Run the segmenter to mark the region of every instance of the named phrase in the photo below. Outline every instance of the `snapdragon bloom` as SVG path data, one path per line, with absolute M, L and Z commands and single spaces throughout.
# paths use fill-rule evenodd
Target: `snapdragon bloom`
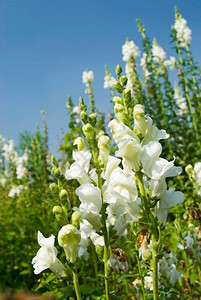
M 59 277 L 61 277 L 65 276 L 64 271 L 64 266 L 61 262 L 57 257 L 57 250 L 54 246 L 55 237 L 52 234 L 49 238 L 45 238 L 42 233 L 38 230 L 38 242 L 41 247 L 38 251 L 36 255 L 32 260 L 32 262 L 34 269 L 34 273 L 37 274 L 41 273 L 44 270 L 48 269 L 48 268 L 53 272 Z
M 113 89 L 114 87 L 114 83 L 115 85 L 116 79 L 110 74 L 109 74 L 105 76 L 104 79 L 104 89 Z
M 63 247 L 64 250 L 66 255 L 66 259 L 72 263 L 73 263 L 77 260 L 78 245 L 80 241 L 81 237 L 80 233 L 76 227 L 70 224 L 63 226 L 60 230 L 58 234 L 58 242 L 61 247 Z
M 153 60 L 157 62 L 164 61 L 165 57 L 166 57 L 166 53 L 165 52 L 158 44 L 154 42 L 152 47 L 153 59 Z
M 180 15 L 176 20 L 174 26 L 174 27 L 176 31 L 176 35 L 177 39 L 181 44 L 181 46 L 185 46 L 186 44 L 190 44 L 191 38 L 191 30 L 187 25 L 187 21 L 183 18 Z
M 139 48 L 135 45 L 133 41 L 129 41 L 127 40 L 125 44 L 122 47 L 123 61 L 127 61 L 131 58 L 136 58 L 140 55 Z

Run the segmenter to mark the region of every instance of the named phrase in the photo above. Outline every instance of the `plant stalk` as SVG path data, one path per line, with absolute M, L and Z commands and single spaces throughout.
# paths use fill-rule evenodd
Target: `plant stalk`
M 73 270 L 73 280 L 76 296 L 77 300 L 81 300 L 81 296 L 80 292 L 78 279 L 77 275 Z

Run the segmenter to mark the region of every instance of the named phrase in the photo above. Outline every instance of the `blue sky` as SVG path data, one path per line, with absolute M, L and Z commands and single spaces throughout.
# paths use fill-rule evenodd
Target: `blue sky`
M 87 101 L 87 97 L 84 93 L 85 88 L 82 82 L 82 72 L 87 68 L 95 72 L 94 89 L 96 106 L 107 113 L 110 107 L 109 102 L 109 91 L 103 90 L 104 67 L 106 63 L 113 74 L 116 64 L 125 65 L 122 61 L 121 47 L 127 37 L 133 40 L 141 49 L 141 38 L 135 20 L 139 17 L 145 26 L 147 33 L 151 40 L 156 37 L 159 45 L 163 47 L 168 56 L 174 54 L 169 37 L 174 20 L 174 6 L 176 5 L 184 18 L 188 20 L 188 25 L 192 30 L 192 40 L 191 47 L 195 60 L 199 62 L 201 58 L 201 0 L 183 0 L 177 1 L 167 0 L 66 0 L 0 0 L 0 132 L 3 136 L 11 138 L 18 142 L 19 133 L 27 130 L 33 133 L 37 122 L 41 127 L 42 121 L 40 113 L 41 108 L 45 109 L 49 132 L 49 144 L 51 152 L 56 152 L 58 145 L 58 135 L 61 139 L 61 128 L 67 131 L 68 122 L 66 106 L 67 95 L 71 95 L 74 104 L 78 104 L 78 99 L 80 95 Z

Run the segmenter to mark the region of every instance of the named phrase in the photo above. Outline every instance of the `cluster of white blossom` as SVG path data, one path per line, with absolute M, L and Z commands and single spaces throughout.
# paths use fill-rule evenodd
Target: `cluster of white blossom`
M 169 162 L 166 160 L 159 157 L 162 151 L 162 147 L 158 140 L 168 138 L 169 135 L 163 130 L 158 130 L 152 123 L 152 118 L 144 116 L 144 108 L 141 104 L 134 107 L 134 126 L 135 132 L 142 135 L 144 138 L 140 141 L 136 134 L 132 130 L 122 123 L 114 120 L 109 124 L 112 131 L 113 137 L 119 149 L 116 153 L 117 157 L 122 157 L 122 163 L 125 171 L 131 174 L 138 171 L 142 168 L 142 172 L 144 173 L 144 179 L 146 182 L 147 189 L 151 190 L 152 196 L 157 197 L 161 200 L 157 204 L 155 210 L 156 216 L 165 224 L 169 208 L 183 201 L 183 195 L 181 192 L 177 192 L 172 189 L 167 190 L 166 178 L 178 175 L 182 171 L 180 167 L 174 167 L 174 161 Z M 113 124 L 116 126 L 111 126 Z
M 187 165 L 185 169 L 188 175 L 194 186 L 194 190 L 197 195 L 201 196 L 201 162 L 196 162 L 198 163 L 195 163 L 194 167 L 191 165 Z
M 180 95 L 180 91 L 178 86 L 175 82 L 174 97 L 174 98 L 178 107 L 177 113 L 180 115 L 182 115 L 187 112 L 188 108 L 185 97 L 184 97 Z
M 19 195 L 24 188 L 25 190 L 25 186 L 23 185 L 19 185 L 17 186 L 13 186 L 10 191 L 8 195 L 9 197 L 14 198 L 17 196 L 19 196 Z
M 74 113 L 76 123 L 79 124 L 80 122 L 80 116 L 79 118 L 80 114 L 80 110 L 79 106 L 75 106 L 73 109 L 73 115 Z
M 191 30 L 187 25 L 187 21 L 183 18 L 180 16 L 178 17 L 177 17 L 175 22 L 174 27 L 176 31 L 176 36 L 177 40 L 181 43 L 181 46 L 185 46 L 185 45 L 190 43 L 191 39 Z
M 75 191 L 80 201 L 79 207 L 73 207 L 74 214 L 78 214 L 80 224 L 79 229 L 70 224 L 66 225 L 59 230 L 58 239 L 59 245 L 63 247 L 66 255 L 67 260 L 73 263 L 76 261 L 77 256 L 82 257 L 87 260 L 88 256 L 87 247 L 91 241 L 96 247 L 104 247 L 104 237 L 100 234 L 103 228 L 102 213 L 103 203 L 107 203 L 106 214 L 106 227 L 112 226 L 117 236 L 121 236 L 125 231 L 129 223 L 138 221 L 140 214 L 140 209 L 141 199 L 138 190 L 135 178 L 136 172 L 142 172 L 144 177 L 144 185 L 146 190 L 151 192 L 152 196 L 159 199 L 155 208 L 155 214 L 165 225 L 169 208 L 183 201 L 183 194 L 173 189 L 167 189 L 166 178 L 175 176 L 181 173 L 181 167 L 174 167 L 174 160 L 170 162 L 160 157 L 162 151 L 162 147 L 158 140 L 168 138 L 169 135 L 163 130 L 159 130 L 153 123 L 152 119 L 144 114 L 144 106 L 140 105 L 136 105 L 133 112 L 134 120 L 134 126 L 133 130 L 124 124 L 121 120 L 120 114 L 116 114 L 118 119 L 114 119 L 108 124 L 114 140 L 118 148 L 114 156 L 110 156 L 110 138 L 105 135 L 103 131 L 97 135 L 97 146 L 99 150 L 99 155 L 98 159 L 104 169 L 100 175 L 104 185 L 99 186 L 100 180 L 95 168 L 92 168 L 92 154 L 87 148 L 84 141 L 81 137 L 77 138 L 74 143 L 78 147 L 72 154 L 74 161 L 66 171 L 65 176 L 66 180 L 76 179 L 80 185 Z M 39 238 L 39 243 L 42 247 L 37 254 L 33 261 L 35 268 L 35 272 L 39 273 L 42 269 L 49 268 L 55 272 L 54 266 L 56 259 L 56 253 L 52 242 L 53 238 L 50 237 L 51 241 L 51 254 L 49 253 L 48 242 L 44 240 L 44 245 Z M 110 259 L 111 266 L 115 264 L 115 268 L 119 268 L 127 269 L 127 265 L 118 263 L 114 255 Z M 93 131 L 92 125 L 86 123 L 83 127 L 84 134 Z M 57 267 L 56 272 L 62 276 L 62 271 L 61 264 L 57 261 L 56 265 Z M 47 261 L 45 254 L 47 251 L 51 259 Z M 146 282 L 150 282 L 149 277 Z
M 143 53 L 143 56 L 141 57 L 140 64 L 141 68 L 142 66 L 143 72 L 145 79 L 149 79 L 147 78 L 152 74 L 148 71 L 147 66 L 147 62 L 149 61 L 149 57 L 148 57 L 147 53 Z
M 144 288 L 149 291 L 153 291 L 153 281 L 152 272 L 150 272 L 152 271 L 148 272 L 146 276 L 144 278 Z M 133 282 L 134 287 L 138 290 L 141 285 L 141 280 L 137 279 L 136 278 Z
M 28 153 L 25 152 L 22 156 L 19 156 L 17 152 L 15 151 L 14 146 L 14 141 L 12 140 L 8 140 L 6 144 L 5 139 L 0 139 L 3 141 L 2 145 L 2 156 L 7 160 L 8 164 L 12 164 L 15 168 L 16 176 L 17 179 L 23 179 L 27 174 L 27 166 L 26 166 L 28 159 Z M 13 197 L 18 196 L 24 187 L 20 184 L 19 186 L 13 186 L 10 191 L 8 195 L 9 197 Z M 4 176 L 1 176 L 1 184 L 5 184 L 5 182 L 9 176 L 8 172 L 6 170 Z
M 159 270 L 160 274 L 168 278 L 172 286 L 174 286 L 177 280 L 181 278 L 182 276 L 182 275 L 176 268 L 175 262 L 176 264 L 178 260 L 175 257 L 173 252 L 172 251 L 169 253 L 165 252 L 162 259 L 159 262 Z
M 164 61 L 164 60 L 166 56 L 166 54 L 162 47 L 159 46 L 156 42 L 155 40 L 153 43 L 152 49 L 153 59 L 153 60 L 157 62 Z
M 176 62 L 176 61 L 175 57 L 171 56 L 170 56 L 169 60 L 164 61 L 164 64 L 165 66 L 170 68 L 170 70 L 174 70 Z
M 182 234 L 183 236 L 183 238 L 184 244 L 182 244 L 178 243 L 177 247 L 183 251 L 185 249 L 189 249 L 191 252 L 191 256 L 193 256 L 195 260 L 199 263 L 201 262 L 201 251 L 200 236 L 201 232 L 200 231 L 200 226 L 196 227 L 195 228 L 193 224 L 189 224 L 189 228 L 190 227 L 187 233 L 186 234 Z
M 201 162 L 197 162 L 196 164 L 195 162 L 194 169 L 194 179 L 196 191 L 198 195 L 201 195 Z
M 90 85 L 93 81 L 94 79 L 94 75 L 93 71 L 84 71 L 82 74 L 82 81 L 86 86 L 86 88 L 85 93 L 89 93 L 89 89 Z
M 10 160 L 10 161 L 15 163 L 18 157 L 18 155 L 17 153 L 14 149 L 14 141 L 12 140 L 8 140 L 8 142 L 3 144 L 2 150 L 2 154 L 5 158 L 6 160 Z
M 114 83 L 115 85 L 116 80 L 111 74 L 107 74 L 104 78 L 104 88 L 107 89 L 113 89 L 114 87 Z
M 28 155 L 29 154 L 25 153 L 24 154 L 16 159 L 16 171 L 17 179 L 22 179 L 25 175 L 26 177 L 27 172 L 26 163 L 28 160 Z
M 130 41 L 128 39 L 122 47 L 123 61 L 127 61 L 132 58 L 137 58 L 140 54 L 140 52 L 138 46 L 135 45 L 133 41 Z

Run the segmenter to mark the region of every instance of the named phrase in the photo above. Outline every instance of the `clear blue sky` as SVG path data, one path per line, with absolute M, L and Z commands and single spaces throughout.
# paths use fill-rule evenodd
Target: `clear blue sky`
M 36 123 L 42 124 L 40 112 L 41 107 L 45 110 L 49 131 L 49 144 L 51 151 L 55 152 L 58 147 L 57 135 L 61 137 L 61 128 L 67 130 L 68 121 L 66 107 L 67 95 L 71 95 L 74 103 L 78 104 L 79 95 L 87 99 L 82 81 L 82 72 L 87 68 L 94 71 L 95 76 L 94 87 L 96 106 L 106 112 L 109 110 L 109 91 L 103 89 L 104 67 L 105 63 L 114 74 L 116 64 L 124 65 L 122 61 L 121 47 L 127 37 L 133 40 L 141 49 L 141 38 L 135 20 L 139 17 L 145 26 L 148 36 L 152 39 L 156 37 L 159 45 L 163 47 L 168 56 L 174 53 L 169 42 L 169 37 L 174 20 L 174 6 L 176 5 L 184 18 L 188 20 L 188 25 L 192 30 L 192 40 L 191 47 L 196 61 L 201 61 L 201 0 L 182 0 L 178 1 L 168 0 L 68 0 L 0 0 L 0 132 L 3 136 L 13 138 L 17 144 L 19 133 L 25 130 L 34 132 Z

